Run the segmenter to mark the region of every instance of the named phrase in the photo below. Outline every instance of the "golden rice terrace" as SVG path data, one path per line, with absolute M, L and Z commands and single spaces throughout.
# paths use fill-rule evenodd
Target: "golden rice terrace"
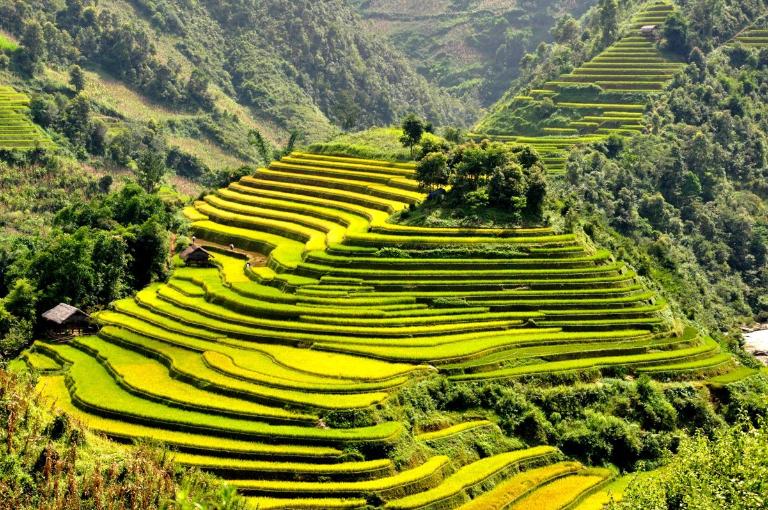
M 199 201 L 187 210 L 199 245 L 212 254 L 212 267 L 179 266 L 168 283 L 153 286 L 97 315 L 102 328 L 96 336 L 76 338 L 69 344 L 38 342 L 25 355 L 27 364 L 41 371 L 40 390 L 95 430 L 125 442 L 141 437 L 165 442 L 177 451 L 177 462 L 218 473 L 237 487 L 260 509 L 284 508 L 349 509 L 371 505 L 390 509 L 561 508 L 601 489 L 615 474 L 566 461 L 555 448 L 542 446 L 495 455 L 458 467 L 438 452 L 418 465 L 397 469 L 386 453 L 399 441 L 412 440 L 431 446 L 480 428 L 497 429 L 486 420 L 462 422 L 438 431 L 409 430 L 402 422 L 373 421 L 362 427 L 330 428 L 323 418 L 336 410 L 368 415 L 409 382 L 441 373 L 456 381 L 527 379 L 543 383 L 569 374 L 594 382 L 605 376 L 648 375 L 661 379 L 697 379 L 730 372 L 735 364 L 712 339 L 678 325 L 665 303 L 642 285 L 630 267 L 576 235 L 547 228 L 513 229 L 430 229 L 389 224 L 389 215 L 425 198 L 417 189 L 413 165 L 296 153 Z

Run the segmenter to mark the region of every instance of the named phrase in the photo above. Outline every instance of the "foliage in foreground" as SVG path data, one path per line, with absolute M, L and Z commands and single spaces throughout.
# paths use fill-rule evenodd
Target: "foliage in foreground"
M 612 510 L 655 510 L 678 509 L 684 510 L 747 509 L 753 510 L 768 508 L 768 421 L 763 420 L 758 428 L 744 423 L 717 430 L 712 440 L 701 434 L 694 437 L 683 439 L 677 453 L 670 460 L 669 466 L 656 472 L 651 476 L 639 478 L 629 486 L 622 502 L 611 506 Z
M 80 424 L 65 415 L 51 412 L 34 387 L 33 380 L 0 369 L 0 499 L 4 507 L 20 510 L 50 508 L 65 510 L 87 508 L 123 510 L 180 509 L 203 508 L 225 510 L 245 509 L 245 504 L 232 487 L 222 485 L 212 477 L 198 471 L 186 471 L 175 467 L 171 453 L 150 445 L 138 445 L 132 448 L 123 447 L 95 436 Z

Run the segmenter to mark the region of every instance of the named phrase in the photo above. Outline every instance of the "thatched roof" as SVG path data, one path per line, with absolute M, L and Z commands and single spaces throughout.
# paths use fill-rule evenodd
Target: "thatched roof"
M 73 322 L 81 322 L 88 319 L 89 317 L 85 312 L 71 305 L 60 303 L 60 304 L 42 314 L 42 317 L 47 320 L 60 325 Z
M 206 250 L 202 247 L 198 245 L 191 245 L 188 247 L 179 254 L 180 258 L 185 261 L 190 260 L 194 260 L 198 261 L 203 260 L 208 260 L 211 258 L 211 254 Z

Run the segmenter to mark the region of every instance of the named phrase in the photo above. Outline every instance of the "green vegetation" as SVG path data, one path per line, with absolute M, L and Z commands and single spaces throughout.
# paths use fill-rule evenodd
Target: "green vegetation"
M 519 452 L 512 452 L 487 458 L 465 466 L 449 477 L 436 488 L 411 496 L 390 502 L 384 507 L 399 510 L 426 508 L 437 508 L 455 498 L 460 499 L 466 499 L 461 497 L 468 488 L 475 486 L 492 477 L 497 476 L 505 471 L 525 463 L 535 461 L 547 456 L 551 456 L 556 450 L 549 447 L 539 447 Z
M 562 478 L 553 482 L 529 495 L 510 507 L 514 510 L 522 510 L 528 508 L 550 508 L 555 509 L 566 508 L 571 505 L 599 485 L 610 479 L 614 475 L 610 470 L 602 469 L 592 469 L 584 472 Z
M 625 36 L 620 38 L 616 2 L 602 1 L 598 10 L 601 31 L 597 48 L 606 48 L 586 63 L 571 62 L 570 72 L 562 72 L 556 79 L 541 83 L 534 81 L 527 89 L 511 99 L 503 98 L 475 129 L 480 134 L 471 136 L 503 135 L 502 140 L 530 144 L 540 151 L 547 169 L 553 174 L 564 174 L 566 151 L 573 146 L 596 143 L 607 139 L 607 144 L 621 143 L 620 137 L 641 133 L 645 128 L 642 112 L 649 96 L 663 89 L 682 66 L 680 55 L 682 48 L 669 48 L 671 33 L 665 32 L 661 50 L 652 36 L 639 33 L 642 26 L 662 26 L 667 18 L 676 19 L 673 5 L 660 2 L 648 4 L 632 18 Z M 578 46 L 577 42 L 565 39 L 557 44 Z M 607 104 L 618 107 L 612 111 L 608 110 Z M 687 39 L 679 44 L 687 46 Z M 561 64 L 563 71 L 568 67 Z
M 522 5 L 505 2 L 485 2 L 478 0 L 427 3 L 411 1 L 393 3 L 382 0 L 355 0 L 362 15 L 370 24 L 380 31 L 413 62 L 415 69 L 427 79 L 468 103 L 486 106 L 494 102 L 520 73 L 519 61 L 549 37 L 549 32 L 559 18 L 573 22 L 573 16 L 580 17 L 594 2 L 587 1 L 567 2 L 552 0 Z
M 0 449 L 0 460 L 4 467 L 1 493 L 4 503 L 18 509 L 33 509 L 51 505 L 64 509 L 75 509 L 87 506 L 116 509 L 141 508 L 145 509 L 213 507 L 223 510 L 243 510 L 246 502 L 230 487 L 199 471 L 184 470 L 175 465 L 169 453 L 149 444 L 141 444 L 129 449 L 106 440 L 92 433 L 67 414 L 50 411 L 50 405 L 36 391 L 30 380 L 0 369 L 0 393 L 3 397 L 0 409 L 0 424 L 3 440 Z
M 763 492 L 762 459 L 748 438 L 764 441 L 755 425 L 765 422 L 767 373 L 740 347 L 732 326 L 762 317 L 766 257 L 762 107 L 766 49 L 730 39 L 756 32 L 764 5 L 727 3 L 706 17 L 704 1 L 675 5 L 666 2 L 601 0 L 580 21 L 565 16 L 553 29 L 554 44 L 543 44 L 522 59 L 516 84 L 480 126 L 491 126 L 496 141 L 465 141 L 461 129 L 430 122 L 444 122 L 475 106 L 460 105 L 424 84 L 399 57 L 386 60 L 388 46 L 367 33 L 348 5 L 233 1 L 182 5 L 172 0 L 37 5 L 31 0 L 14 0 L 0 9 L 20 47 L 0 54 L 0 77 L 31 97 L 30 114 L 53 142 L 47 148 L 0 151 L 0 361 L 13 373 L 0 389 L 0 439 L 8 451 L 1 489 L 22 509 L 49 499 L 63 508 L 601 508 L 612 491 L 625 491 L 622 505 L 674 507 L 687 485 L 668 466 L 678 448 L 697 453 L 688 471 L 724 448 L 728 474 L 748 490 L 727 493 L 736 506 L 756 507 L 754 494 Z M 94 327 L 81 336 L 39 318 L 42 312 L 60 301 L 90 312 Z M 348 130 L 375 122 L 397 124 L 302 148 L 307 140 L 322 140 L 334 122 Z M 564 7 L 559 3 L 521 7 L 531 30 Z M 109 489 L 110 503 L 98 503 L 101 488 L 124 476 L 131 494 L 155 497 L 146 505 Z M 517 22 L 498 20 L 506 50 L 531 46 L 533 38 L 515 44 Z M 477 12 L 473 0 L 423 8 Z M 130 460 L 162 442 L 162 459 Z M 126 445 L 92 441 L 90 429 Z M 751 472 L 739 472 L 734 459 L 744 453 Z M 220 488 L 198 469 L 227 481 Z M 734 423 L 748 436 L 736 445 Z
M 693 61 L 673 82 L 668 93 L 656 102 L 651 114 L 655 124 L 654 132 L 615 147 L 599 144 L 574 151 L 568 161 L 567 188 L 562 194 L 569 207 L 575 207 L 574 220 L 603 245 L 626 254 L 640 273 L 658 280 L 689 317 L 713 329 L 726 329 L 743 323 L 748 316 L 762 322 L 768 315 L 764 299 L 766 284 L 763 274 L 768 251 L 765 234 L 765 175 L 762 152 L 754 142 L 766 135 L 759 123 L 759 110 L 748 106 L 763 103 L 762 95 L 751 85 L 766 79 L 766 68 L 759 60 L 759 50 L 737 45 L 724 47 L 710 54 L 705 61 Z M 631 183 L 624 181 L 624 174 L 632 176 Z M 735 159 L 723 155 L 738 154 Z
M 701 435 L 683 439 L 677 453 L 669 459 L 669 466 L 631 482 L 621 502 L 608 506 L 614 509 L 670 508 L 674 506 L 685 508 L 717 507 L 724 505 L 735 509 L 758 508 L 765 504 L 764 498 L 768 476 L 768 461 L 765 448 L 768 432 L 765 421 L 758 426 L 742 423 L 729 428 L 718 430 L 712 438 Z

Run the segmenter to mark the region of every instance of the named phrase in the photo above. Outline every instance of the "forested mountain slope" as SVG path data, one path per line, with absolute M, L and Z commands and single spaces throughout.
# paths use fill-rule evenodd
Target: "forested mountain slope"
M 97 2 L 79 0 L 63 3 L 32 0 L 12 0 L 0 6 L 0 28 L 19 38 L 22 45 L 32 50 L 21 65 L 31 74 L 41 64 L 64 67 L 77 63 L 98 72 L 105 82 L 114 78 L 152 104 L 188 113 L 209 109 L 213 101 L 227 114 L 240 114 L 244 123 L 253 122 L 274 139 L 284 138 L 288 131 L 295 128 L 311 140 L 332 134 L 337 127 L 358 128 L 377 123 L 390 123 L 410 109 L 439 122 L 462 122 L 464 108 L 427 83 L 394 48 L 364 30 L 360 19 L 343 1 L 305 2 L 278 0 L 244 0 L 189 2 L 166 0 L 158 2 L 114 0 Z
M 420 73 L 455 96 L 466 98 L 481 106 L 487 106 L 497 100 L 511 81 L 518 76 L 520 61 L 526 53 L 532 51 L 542 42 L 551 40 L 551 30 L 558 20 L 567 21 L 571 17 L 580 17 L 597 0 L 549 0 L 536 2 L 522 0 L 445 0 L 426 2 L 410 0 L 395 2 L 383 0 L 351 0 L 376 30 L 385 33 L 393 44 L 407 55 Z

